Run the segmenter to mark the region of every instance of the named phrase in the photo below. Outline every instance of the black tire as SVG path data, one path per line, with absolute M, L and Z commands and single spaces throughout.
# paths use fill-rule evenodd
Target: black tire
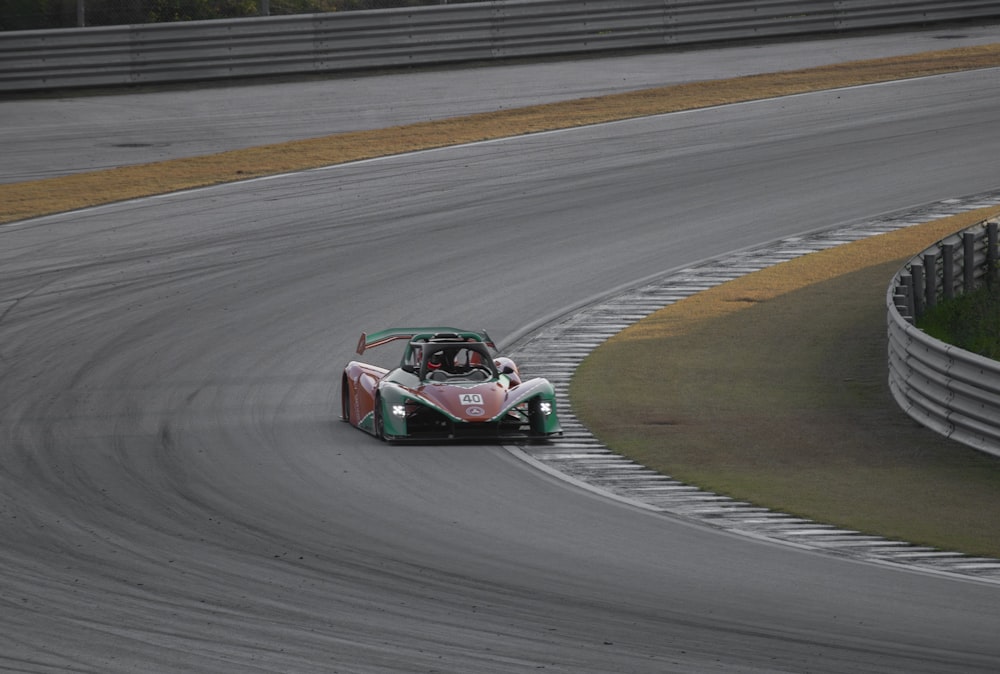
M 375 437 L 381 440 L 385 440 L 384 425 L 382 409 L 382 402 L 380 396 L 376 396 L 375 401 L 373 415 L 373 429 Z
M 546 437 L 542 429 L 544 429 L 544 420 L 539 398 L 532 398 L 529 402 L 528 408 L 529 412 L 529 424 L 532 438 Z
M 341 401 L 341 420 L 344 422 L 350 422 L 350 388 L 346 377 L 342 380 Z

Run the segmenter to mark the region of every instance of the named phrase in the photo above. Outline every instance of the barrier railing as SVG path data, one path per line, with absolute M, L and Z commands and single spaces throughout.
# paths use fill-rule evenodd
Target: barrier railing
M 269 75 L 324 73 L 376 68 L 486 61 L 514 57 L 531 57 L 814 34 L 961 20 L 1000 18 L 1000 3 L 992 0 L 769 0 L 736 2 L 725 0 L 498 0 L 482 2 L 368 11 L 139 25 L 0 32 L 0 92 L 208 80 Z
M 891 391 L 898 404 L 913 419 L 939 433 L 981 451 L 1000 456 L 1000 362 L 961 349 L 931 337 L 913 325 L 923 312 L 938 301 L 972 290 L 991 278 L 996 279 L 998 263 L 998 220 L 986 221 L 943 240 L 912 259 L 894 278 L 887 292 L 889 382 Z

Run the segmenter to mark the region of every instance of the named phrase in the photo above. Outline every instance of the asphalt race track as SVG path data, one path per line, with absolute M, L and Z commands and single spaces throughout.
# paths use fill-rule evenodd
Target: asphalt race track
M 339 374 L 361 331 L 416 323 L 482 326 L 500 340 L 579 303 L 651 274 L 768 240 L 997 187 L 1000 150 L 1000 70 L 988 70 L 706 110 L 403 156 L 102 207 L 0 227 L 0 670 L 36 672 L 994 672 L 1000 670 L 1000 586 L 902 570 L 727 535 L 604 499 L 536 471 L 497 446 L 386 446 L 335 420 Z
M 186 89 L 148 90 L 139 95 L 109 91 L 99 96 L 58 96 L 0 102 L 1 183 L 209 153 L 264 144 L 423 121 L 440 118 L 695 81 L 732 77 L 997 42 L 1000 26 L 952 26 L 924 32 L 864 35 L 845 39 L 788 41 L 783 43 L 738 45 L 723 49 L 681 51 L 668 54 L 636 54 L 578 61 L 547 61 L 464 69 L 442 69 L 275 83 L 265 87 L 235 83 Z

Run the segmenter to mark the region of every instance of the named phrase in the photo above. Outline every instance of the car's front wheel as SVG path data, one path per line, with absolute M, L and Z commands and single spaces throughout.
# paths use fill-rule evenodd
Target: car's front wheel
M 385 435 L 384 422 L 382 408 L 382 401 L 380 396 L 376 396 L 374 405 L 373 418 L 373 429 L 376 437 L 381 440 L 385 440 Z

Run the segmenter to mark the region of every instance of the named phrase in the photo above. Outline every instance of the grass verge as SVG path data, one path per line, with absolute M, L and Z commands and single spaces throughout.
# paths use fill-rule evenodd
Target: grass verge
M 1000 211 L 985 209 L 808 255 L 718 286 L 663 309 L 609 340 L 584 361 L 570 385 L 574 412 L 612 449 L 690 484 L 789 513 L 852 529 L 967 553 L 1000 557 L 1000 460 L 943 438 L 911 421 L 892 400 L 887 383 L 885 293 L 892 276 L 914 254 L 952 233 Z
M 425 149 L 670 112 L 848 86 L 974 69 L 1000 66 L 1000 45 L 984 45 L 775 73 L 686 84 L 459 117 L 376 130 L 345 133 L 320 138 L 269 145 L 207 155 L 12 184 L 0 184 L 0 223 L 139 197 Z
M 916 325 L 932 337 L 956 346 L 964 350 L 996 360 L 1000 360 L 1000 286 L 994 281 L 974 291 L 957 296 L 949 300 L 944 300 L 927 309 Z

